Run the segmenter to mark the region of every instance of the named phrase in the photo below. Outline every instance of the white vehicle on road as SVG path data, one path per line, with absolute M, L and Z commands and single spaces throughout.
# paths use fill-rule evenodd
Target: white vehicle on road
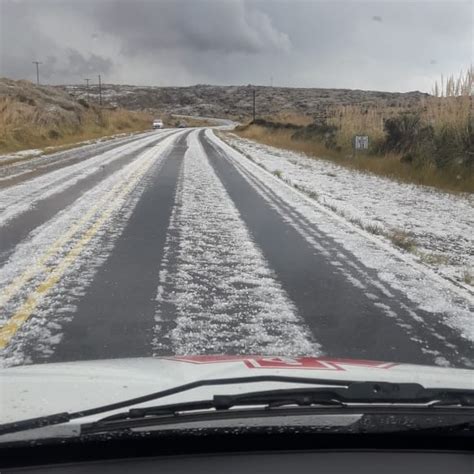
M 160 129 L 164 128 L 164 124 L 162 120 L 160 119 L 156 119 L 154 120 L 152 125 L 153 129 Z

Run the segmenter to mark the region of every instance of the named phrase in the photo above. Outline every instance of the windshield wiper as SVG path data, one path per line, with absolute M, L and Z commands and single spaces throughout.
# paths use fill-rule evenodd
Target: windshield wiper
M 431 407 L 442 406 L 474 407 L 474 390 L 441 389 L 426 389 L 422 385 L 413 383 L 361 382 L 279 376 L 258 376 L 238 378 L 201 380 L 144 396 L 75 413 L 64 413 L 6 424 L 0 426 L 0 435 L 68 422 L 74 419 L 82 418 L 162 398 L 203 386 L 255 383 L 259 382 L 277 382 L 319 385 L 320 387 L 271 390 L 231 395 L 215 395 L 212 399 L 153 407 L 137 408 L 105 418 L 86 426 L 90 427 L 119 420 L 166 416 L 173 417 L 179 412 L 213 409 L 219 411 L 224 411 L 236 406 L 261 406 L 272 408 L 288 405 L 308 406 L 315 405 L 350 406 L 354 404 L 370 405 L 385 403 L 401 405 L 424 404 Z
M 66 412 L 33 418 L 0 425 L 0 435 L 18 432 L 65 423 L 74 420 L 139 404 L 154 400 L 156 400 L 204 386 L 210 386 L 242 384 L 265 382 L 292 383 L 301 384 L 335 386 L 347 386 L 352 381 L 341 381 L 326 379 L 271 375 L 259 375 L 261 376 L 199 380 L 143 396 L 125 400 L 120 402 L 114 403 L 72 413 Z
M 266 409 L 280 408 L 290 406 L 307 407 L 312 406 L 355 407 L 362 410 L 369 406 L 394 405 L 400 406 L 445 407 L 474 407 L 474 391 L 468 391 L 449 389 L 426 389 L 421 384 L 407 383 L 400 384 L 381 382 L 351 382 L 345 387 L 324 387 L 285 389 L 270 390 L 231 395 L 215 395 L 212 399 L 140 408 L 133 408 L 127 411 L 109 416 L 93 423 L 82 425 L 86 432 L 96 432 L 105 429 L 118 429 L 127 428 L 127 424 L 119 423 L 126 421 L 132 422 L 146 419 L 152 422 L 160 421 L 169 422 L 173 417 L 177 417 L 187 414 L 198 414 L 209 415 L 209 410 L 220 412 L 236 407 L 262 407 Z M 233 409 L 232 414 L 237 413 Z

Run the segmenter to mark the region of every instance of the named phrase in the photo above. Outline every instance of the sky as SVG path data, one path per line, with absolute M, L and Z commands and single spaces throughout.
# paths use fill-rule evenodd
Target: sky
M 436 79 L 467 69 L 474 61 L 474 0 L 362 1 L 350 0 L 0 0 L 0 76 L 36 81 L 36 69 L 32 61 L 40 61 L 41 82 L 49 84 L 78 84 L 89 78 L 93 84 L 100 74 L 105 83 L 169 86 L 182 86 L 196 84 L 243 85 L 249 84 L 300 87 L 318 87 L 397 91 L 417 90 L 430 92 Z

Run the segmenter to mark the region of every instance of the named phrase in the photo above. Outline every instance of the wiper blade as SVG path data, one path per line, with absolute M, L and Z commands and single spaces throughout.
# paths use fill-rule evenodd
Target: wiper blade
M 428 389 L 416 383 L 358 382 L 353 382 L 342 388 L 335 387 L 333 388 L 323 387 L 304 389 L 284 389 L 232 395 L 222 395 L 214 397 L 214 402 L 219 409 L 231 408 L 233 406 L 251 405 L 267 403 L 271 407 L 293 402 L 299 405 L 308 405 L 320 403 L 359 404 L 387 403 L 394 404 L 426 404 L 430 406 L 456 406 L 474 407 L 474 390 L 463 390 L 439 388 L 433 389 Z
M 398 384 L 390 383 L 358 382 L 351 382 L 345 387 L 320 387 L 270 390 L 231 395 L 216 395 L 211 399 L 149 407 L 133 408 L 125 412 L 109 416 L 93 423 L 82 425 L 84 432 L 95 432 L 120 429 L 126 429 L 131 426 L 125 422 L 135 423 L 145 419 L 151 422 L 168 422 L 177 417 L 193 414 L 208 416 L 213 413 L 224 412 L 235 407 L 262 407 L 268 410 L 296 405 L 297 407 L 323 406 L 359 408 L 363 412 L 367 407 L 388 405 L 400 407 L 415 406 L 431 408 L 451 406 L 467 408 L 474 407 L 474 391 L 467 391 L 448 389 L 425 389 L 422 385 L 409 383 Z M 232 414 L 237 413 L 232 409 Z
M 236 406 L 262 405 L 270 407 L 289 405 L 337 405 L 387 403 L 396 404 L 429 404 L 429 406 L 451 406 L 474 407 L 474 390 L 438 389 L 426 389 L 421 384 L 407 383 L 367 382 L 343 381 L 298 377 L 263 375 L 251 377 L 200 380 L 158 392 L 112 404 L 100 406 L 92 409 L 71 413 L 62 413 L 0 425 L 0 435 L 65 423 L 73 420 L 120 409 L 206 386 L 229 385 L 268 382 L 293 383 L 324 386 L 306 389 L 302 388 L 273 390 L 231 395 L 217 395 L 211 400 L 146 408 L 133 409 L 121 414 L 108 417 L 102 421 L 151 416 L 173 415 L 179 411 L 203 410 L 207 409 L 226 410 Z
M 262 375 L 258 376 L 216 379 L 205 379 L 192 382 L 161 391 L 111 404 L 101 406 L 86 410 L 71 413 L 67 412 L 60 413 L 8 423 L 0 425 L 0 435 L 18 432 L 65 423 L 73 420 L 120 409 L 154 400 L 156 400 L 204 386 L 210 386 L 242 384 L 265 382 L 272 382 L 317 385 L 347 386 L 352 381 L 340 381 L 327 379 L 287 376 L 269 375 Z

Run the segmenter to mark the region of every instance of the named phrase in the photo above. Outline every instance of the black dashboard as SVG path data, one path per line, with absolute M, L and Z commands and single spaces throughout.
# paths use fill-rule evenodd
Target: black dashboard
M 74 464 L 50 465 L 39 467 L 30 467 L 4 471 L 41 474 L 60 474 L 64 473 L 77 474 L 102 473 L 100 474 L 145 473 L 175 474 L 182 473 L 207 474 L 212 473 L 243 474 L 304 474 L 308 473 L 393 474 L 408 473 L 450 474 L 461 473 L 472 474 L 473 458 L 471 454 L 421 452 L 417 453 L 397 452 L 369 452 L 332 452 L 250 453 L 191 456 L 179 456 L 138 459 L 131 459 Z
M 71 442 L 61 440 L 30 444 L 16 443 L 9 446 L 0 445 L 0 473 L 71 474 L 146 473 L 175 474 L 179 473 L 272 474 L 340 473 L 355 474 L 412 474 L 474 474 L 474 446 L 472 432 L 442 436 L 428 432 L 415 435 L 399 434 L 333 434 L 296 432 L 284 433 L 266 430 L 260 431 L 196 430 L 191 432 L 175 431 L 163 433 L 126 433 L 116 436 L 104 435 L 79 438 Z

